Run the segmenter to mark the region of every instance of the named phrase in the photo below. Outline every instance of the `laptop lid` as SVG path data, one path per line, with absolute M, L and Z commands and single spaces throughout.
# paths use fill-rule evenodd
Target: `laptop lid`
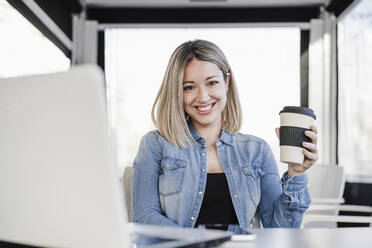
M 127 248 L 131 246 L 130 239 L 152 241 L 140 245 L 150 247 L 203 247 L 216 244 L 230 239 L 231 234 L 226 232 L 152 226 L 128 225 L 122 190 L 107 116 L 103 72 L 96 66 L 92 65 L 76 66 L 68 72 L 3 79 L 0 79 L 0 168 L 0 245 L 17 243 L 40 247 L 52 247 Z
M 124 226 L 127 221 L 121 196 L 119 182 L 119 174 L 116 164 L 112 142 L 109 132 L 105 102 L 103 74 L 96 66 L 88 65 L 72 68 L 69 72 L 4 79 L 0 80 L 0 218 L 0 239 L 5 241 L 51 247 L 85 247 L 98 248 L 107 247 L 118 248 L 129 247 L 129 238 Z

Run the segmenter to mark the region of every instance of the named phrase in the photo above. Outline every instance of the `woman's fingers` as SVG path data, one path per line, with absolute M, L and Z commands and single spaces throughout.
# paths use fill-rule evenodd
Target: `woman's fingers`
M 317 153 L 313 153 L 305 149 L 303 149 L 303 152 L 306 158 L 305 160 L 307 159 L 311 161 L 313 163 L 314 163 L 318 160 L 318 156 Z
M 309 150 L 314 153 L 317 153 L 318 151 L 316 144 L 311 143 L 307 142 L 303 142 L 303 146 Z
M 280 139 L 280 129 L 279 128 L 275 128 L 275 132 L 278 138 Z
M 303 142 L 303 146 L 307 149 L 303 149 L 303 152 L 305 157 L 304 162 L 304 166 L 308 168 L 312 166 L 318 159 L 318 154 L 317 141 L 318 143 L 317 129 L 314 125 L 310 125 L 310 130 L 312 131 L 305 131 L 305 135 L 309 137 L 311 139 L 311 143 L 309 142 Z
M 310 130 L 311 130 L 317 134 L 318 133 L 317 130 L 316 126 L 312 125 L 310 125 Z
M 317 144 L 318 139 L 317 134 L 313 131 L 311 131 L 307 130 L 306 132 L 305 130 L 305 135 L 309 137 L 312 141 L 313 144 Z

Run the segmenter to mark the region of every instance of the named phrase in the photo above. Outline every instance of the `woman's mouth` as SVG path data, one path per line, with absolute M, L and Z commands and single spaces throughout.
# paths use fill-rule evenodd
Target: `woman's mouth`
M 198 114 L 208 114 L 212 112 L 213 110 L 213 106 L 214 108 L 215 103 L 212 103 L 212 104 L 200 106 L 195 106 L 196 110 L 197 110 Z

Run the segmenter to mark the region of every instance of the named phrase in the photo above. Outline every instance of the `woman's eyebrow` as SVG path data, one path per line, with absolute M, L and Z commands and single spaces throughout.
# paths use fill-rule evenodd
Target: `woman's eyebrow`
M 206 81 L 212 78 L 217 77 L 219 76 L 216 75 L 211 75 L 213 76 L 209 76 L 205 78 Z M 183 84 L 190 83 L 194 83 L 194 81 L 187 81 L 183 82 Z
M 217 75 L 213 75 L 208 77 L 204 80 L 208 80 L 215 77 L 219 77 Z

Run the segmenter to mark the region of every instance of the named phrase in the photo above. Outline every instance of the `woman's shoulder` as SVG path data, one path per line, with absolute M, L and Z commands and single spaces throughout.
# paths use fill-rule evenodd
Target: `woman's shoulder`
M 233 133 L 234 139 L 234 141 L 238 143 L 256 143 L 258 145 L 265 145 L 268 143 L 263 139 L 254 135 L 248 134 L 239 133 L 235 133 L 234 135 Z
M 177 147 L 172 144 L 165 139 L 161 134 L 159 130 L 152 130 L 145 134 L 142 138 L 139 151 L 141 152 L 144 151 L 149 151 L 159 159 L 167 156 L 174 157 L 179 157 L 182 152 L 180 153 L 181 150 L 184 150 L 179 147 Z
M 173 145 L 166 140 L 160 132 L 159 130 L 155 129 L 156 130 L 152 130 L 147 133 L 142 137 L 142 141 L 140 141 L 148 144 L 148 145 L 155 146 L 158 148 L 163 148 L 174 147 L 174 145 Z
M 241 153 L 239 153 L 246 161 L 250 161 L 252 163 L 261 163 L 266 156 L 271 153 L 271 149 L 268 143 L 262 138 L 252 135 L 248 134 L 236 133 L 234 136 L 235 149 Z
M 153 130 L 148 132 L 142 137 L 139 147 L 138 152 L 138 154 L 147 154 L 151 153 L 154 158 L 159 159 L 162 157 L 162 153 L 161 136 L 159 131 L 157 130 Z
M 158 143 L 162 140 L 160 139 L 164 139 L 160 133 L 159 130 L 155 129 L 156 130 L 152 130 L 148 132 L 142 137 L 142 141 L 148 143 Z

